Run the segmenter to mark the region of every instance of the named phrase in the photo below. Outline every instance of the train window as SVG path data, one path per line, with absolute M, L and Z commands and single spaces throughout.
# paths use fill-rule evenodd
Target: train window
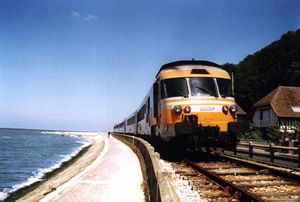
M 154 117 L 158 117 L 158 101 L 159 87 L 158 83 L 155 83 L 153 86 L 153 100 L 154 104 L 153 102 L 154 106 Z
M 138 121 L 137 119 L 138 122 L 144 119 L 146 110 L 146 106 L 145 103 L 139 111 L 137 115 L 137 117 Z
M 150 108 L 150 97 L 148 97 L 147 102 L 147 111 L 149 114 Z
M 220 95 L 223 97 L 232 97 L 233 95 L 231 83 L 231 80 L 229 79 L 218 78 L 216 79 L 217 81 L 218 86 L 220 93 Z
M 162 99 L 170 97 L 179 97 L 177 96 L 187 97 L 188 93 L 187 83 L 185 78 L 174 78 L 170 79 L 166 79 L 161 81 L 161 97 Z
M 124 128 L 125 126 L 125 122 L 123 122 L 119 124 L 118 123 L 117 128 Z
M 135 116 L 133 116 L 127 120 L 127 125 L 131 125 L 135 123 Z
M 197 77 L 195 78 L 189 78 L 189 82 L 191 90 L 191 95 L 194 96 L 199 96 L 206 95 L 217 96 L 216 90 L 215 83 L 213 79 L 213 78 L 208 77 L 202 78 Z

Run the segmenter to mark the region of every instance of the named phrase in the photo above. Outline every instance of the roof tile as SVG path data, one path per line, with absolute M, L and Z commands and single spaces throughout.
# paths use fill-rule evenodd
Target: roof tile
M 300 113 L 298 112 L 294 112 L 291 107 L 300 107 L 300 87 L 280 86 L 274 90 L 257 102 L 253 105 L 254 109 L 271 105 L 275 112 L 278 117 L 299 117 L 300 119 Z

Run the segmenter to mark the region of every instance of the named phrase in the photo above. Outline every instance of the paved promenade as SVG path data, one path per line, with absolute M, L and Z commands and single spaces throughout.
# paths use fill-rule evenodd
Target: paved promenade
M 105 146 L 103 151 L 99 157 L 88 167 L 68 182 L 63 185 L 53 192 L 45 197 L 42 201 L 70 201 L 72 202 L 79 201 L 145 201 L 144 193 L 142 187 L 143 179 L 139 161 L 135 154 L 134 154 L 130 148 L 118 140 L 112 137 L 105 139 Z

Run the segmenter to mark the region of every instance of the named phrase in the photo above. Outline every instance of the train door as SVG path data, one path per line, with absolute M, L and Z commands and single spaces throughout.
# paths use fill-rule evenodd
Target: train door
M 123 129 L 124 133 L 126 133 L 126 130 L 127 126 L 126 128 L 127 121 L 125 119 L 124 121 L 123 124 L 124 122 Z
M 139 134 L 138 127 L 138 112 L 136 112 L 135 125 L 135 132 L 134 132 L 137 136 Z
M 150 105 L 150 95 L 147 99 L 146 107 L 147 105 L 146 114 L 146 128 L 145 126 L 146 130 L 146 134 L 149 135 L 151 130 L 150 131 L 151 125 L 151 118 L 150 114 L 151 116 Z
M 146 118 L 147 112 L 147 100 L 146 100 L 139 110 L 137 114 L 137 130 L 138 132 L 136 133 L 143 135 L 141 134 L 146 135 L 147 133 L 147 116 Z
M 153 112 L 154 120 L 152 124 L 151 122 L 151 136 L 156 136 L 158 135 L 157 130 L 160 126 L 160 110 L 159 89 L 159 85 L 157 81 L 153 86 Z

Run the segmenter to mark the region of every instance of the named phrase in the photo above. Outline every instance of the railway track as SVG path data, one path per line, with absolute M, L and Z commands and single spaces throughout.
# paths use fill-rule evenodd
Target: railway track
M 300 176 L 297 171 L 290 169 L 267 165 L 259 165 L 255 162 L 247 161 L 236 158 L 221 156 L 216 154 L 206 160 L 185 160 L 179 163 L 173 163 L 172 166 L 176 174 L 180 175 L 181 178 L 187 180 L 192 190 L 197 192 L 201 198 L 207 199 L 209 201 L 279 201 L 300 201 Z

